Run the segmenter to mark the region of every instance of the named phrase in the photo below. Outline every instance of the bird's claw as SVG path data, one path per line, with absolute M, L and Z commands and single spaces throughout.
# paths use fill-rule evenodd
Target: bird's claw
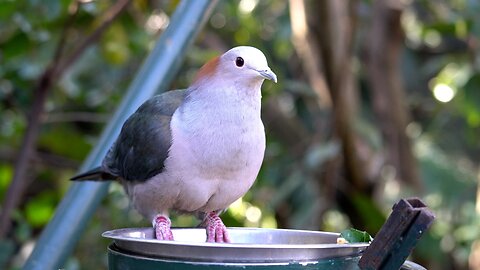
M 161 215 L 160 215 L 155 218 L 155 233 L 156 239 L 161 240 L 174 240 L 172 232 L 170 226 L 171 228 L 171 222 L 169 218 Z
M 228 243 L 230 243 L 230 241 L 227 229 L 218 215 L 214 212 L 211 212 L 207 214 L 206 219 L 206 224 L 207 242 Z

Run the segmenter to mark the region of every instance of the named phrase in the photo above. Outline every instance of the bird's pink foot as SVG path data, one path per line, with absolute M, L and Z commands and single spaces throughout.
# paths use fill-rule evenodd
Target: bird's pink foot
M 206 215 L 206 226 L 207 238 L 207 242 L 228 243 L 230 243 L 230 241 L 227 229 L 218 215 L 214 212 L 211 212 Z
M 170 226 L 171 228 L 171 222 L 169 218 L 165 216 L 161 215 L 157 215 L 154 220 L 155 226 L 155 233 L 156 239 L 161 240 L 174 240 L 172 232 Z

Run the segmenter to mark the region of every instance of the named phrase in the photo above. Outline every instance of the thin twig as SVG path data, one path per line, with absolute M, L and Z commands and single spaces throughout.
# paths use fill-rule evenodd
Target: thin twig
M 60 155 L 50 153 L 37 151 L 29 158 L 28 162 L 34 166 L 54 167 L 54 168 L 75 170 L 79 166 L 79 162 L 75 160 L 70 159 Z M 15 156 L 18 150 L 13 148 L 7 147 L 0 147 L 0 161 L 12 163 L 15 162 Z
M 130 0 L 119 0 L 105 13 L 101 22 L 100 26 L 96 29 L 68 56 L 63 59 L 58 65 L 54 72 L 57 78 L 61 77 L 64 71 L 82 55 L 86 48 L 97 41 L 103 33 L 111 24 L 114 20 L 127 6 Z
M 96 123 L 105 123 L 110 117 L 110 115 L 105 113 L 80 112 L 58 112 L 56 113 L 50 113 L 43 119 L 42 123 L 46 123 L 69 122 L 75 122 Z

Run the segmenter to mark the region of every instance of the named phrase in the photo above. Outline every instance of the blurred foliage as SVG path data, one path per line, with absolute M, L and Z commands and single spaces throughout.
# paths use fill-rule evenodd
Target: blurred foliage
M 437 220 L 416 248 L 414 259 L 432 269 L 466 269 L 471 249 L 480 236 L 480 204 L 477 191 L 479 183 L 480 127 L 480 5 L 478 1 L 461 0 L 417 1 L 410 2 L 402 14 L 405 42 L 402 58 L 402 70 L 408 105 L 412 120 L 406 131 L 413 142 L 425 190 L 420 192 L 396 181 L 394 168 L 385 163 L 379 167 L 382 177 L 377 184 L 378 196 L 371 198 L 361 194 L 352 194 L 357 207 L 372 224 L 367 227 L 379 228 L 394 202 L 404 196 L 419 196 L 436 212 Z M 313 93 L 301 69 L 291 41 L 291 32 L 287 1 L 242 0 L 238 1 L 220 1 L 193 48 L 189 50 L 183 68 L 171 88 L 186 88 L 203 62 L 222 51 L 234 46 L 247 44 L 261 49 L 266 55 L 272 68 L 278 75 L 279 84 L 265 83 L 263 87 L 264 105 L 275 98 L 279 110 L 305 130 L 306 136 L 318 138 L 317 143 L 298 149 L 286 144 L 281 136 L 288 136 L 293 130 L 286 128 L 280 133 L 271 131 L 267 123 L 267 150 L 263 167 L 254 188 L 241 200 L 236 202 L 222 217 L 228 226 L 251 226 L 320 229 L 339 232 L 350 227 L 350 218 L 334 203 L 335 195 L 325 196 L 324 188 L 314 176 L 324 169 L 328 161 L 340 156 L 339 143 L 331 138 L 331 130 L 318 131 L 332 121 L 330 112 L 317 107 Z M 13 216 L 14 226 L 8 238 L 0 242 L 0 269 L 17 268 L 23 264 L 39 234 L 69 186 L 68 178 L 73 174 L 94 144 L 105 123 L 114 111 L 141 63 L 168 22 L 177 1 L 157 1 L 135 0 L 94 46 L 90 47 L 59 81 L 49 94 L 36 154 L 28 174 L 30 184 Z M 32 102 L 32 90 L 40 74 L 50 62 L 69 15 L 70 1 L 7 1 L 0 1 L 0 200 L 4 196 L 13 174 L 14 158 L 27 124 L 26 114 Z M 108 195 L 92 219 L 65 269 L 91 269 L 106 268 L 106 247 L 109 242 L 99 236 L 103 231 L 123 227 L 150 226 L 150 222 L 142 219 L 131 207 L 120 186 L 112 184 Z M 371 114 L 371 101 L 365 84 L 367 72 L 361 63 L 362 44 L 368 42 L 364 36 L 372 10 L 371 1 L 358 1 L 359 23 L 355 51 L 355 72 L 360 91 L 361 112 L 356 128 L 378 154 L 383 147 L 378 128 Z M 84 1 L 72 27 L 67 30 L 67 51 L 97 27 L 99 18 L 114 1 Z M 173 218 L 174 226 L 195 226 L 197 221 L 187 215 Z

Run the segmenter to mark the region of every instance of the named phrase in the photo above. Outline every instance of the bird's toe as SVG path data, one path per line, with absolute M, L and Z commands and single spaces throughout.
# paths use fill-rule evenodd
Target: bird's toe
M 206 224 L 207 242 L 228 243 L 230 243 L 230 240 L 226 226 L 225 226 L 220 218 L 215 212 L 212 212 L 207 214 L 206 219 Z
M 171 222 L 169 218 L 165 216 L 161 215 L 160 215 L 156 217 L 154 221 L 155 225 L 155 233 L 156 239 L 161 240 L 174 240 L 173 235 L 171 229 Z

